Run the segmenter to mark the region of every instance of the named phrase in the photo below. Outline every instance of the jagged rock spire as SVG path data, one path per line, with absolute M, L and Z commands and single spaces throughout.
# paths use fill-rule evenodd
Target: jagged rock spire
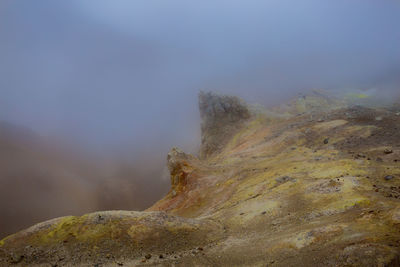
M 212 92 L 206 92 L 200 91 L 199 96 L 199 108 L 202 121 L 201 127 L 202 143 L 200 151 L 200 157 L 206 157 L 220 150 L 235 132 L 242 122 L 250 118 L 250 112 L 245 102 L 239 98 L 234 96 L 219 95 Z

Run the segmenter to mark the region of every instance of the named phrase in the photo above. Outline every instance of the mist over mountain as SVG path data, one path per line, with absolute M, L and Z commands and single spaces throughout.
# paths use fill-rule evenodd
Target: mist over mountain
M 78 1 L 58 2 L 43 0 L 34 2 L 26 1 L 2 1 L 0 12 L 0 66 L 1 80 L 0 118 L 29 127 L 45 135 L 64 135 L 100 150 L 113 146 L 131 144 L 133 148 L 162 139 L 168 141 L 161 149 L 167 153 L 171 142 L 193 147 L 199 138 L 198 117 L 195 98 L 200 89 L 214 90 L 240 96 L 251 102 L 270 104 L 286 100 L 296 93 L 315 88 L 334 89 L 375 89 L 385 94 L 397 93 L 400 56 L 398 52 L 400 34 L 395 25 L 399 24 L 399 1 L 344 1 L 324 2 L 313 0 L 293 1 L 206 1 L 188 4 L 183 1 L 152 1 L 144 3 L 99 1 Z
M 291 1 L 229 0 L 190 2 L 179 0 L 130 1 L 88 0 L 53 1 L 49 0 L 2 0 L 0 7 L 0 238 L 38 222 L 65 215 L 79 215 L 100 210 L 142 210 L 150 207 L 170 190 L 170 177 L 165 158 L 173 145 L 197 157 L 202 147 L 201 115 L 198 110 L 197 95 L 202 90 L 238 96 L 251 104 L 255 103 L 271 108 L 304 96 L 317 89 L 368 107 L 387 107 L 400 102 L 400 5 L 399 1 L 347 0 L 328 1 L 312 0 Z M 239 125 L 230 125 L 229 115 L 223 131 L 228 137 Z M 223 144 L 211 132 L 212 146 L 223 148 Z
M 126 209 L 141 210 L 148 207 L 168 191 L 168 180 L 160 178 L 165 160 L 159 162 L 157 157 L 151 155 L 143 155 L 141 159 L 126 157 L 119 159 L 106 156 L 101 157 L 87 152 L 76 145 L 66 144 L 39 135 L 27 128 L 4 122 L 0 124 L 0 210 L 1 214 L 0 227 L 0 236 L 2 237 L 44 220 L 69 214 L 77 215 L 97 210 L 118 209 Z M 152 163 L 155 167 L 144 165 L 143 161 Z

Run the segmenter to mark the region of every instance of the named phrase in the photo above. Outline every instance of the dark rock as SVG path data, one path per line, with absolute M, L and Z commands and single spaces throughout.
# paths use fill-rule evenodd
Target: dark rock
M 146 254 L 145 257 L 147 259 L 149 259 L 153 256 L 150 254 Z
M 366 155 L 362 154 L 363 153 L 358 153 L 357 155 L 356 153 L 355 159 L 364 158 L 366 158 Z
M 99 214 L 97 217 L 97 222 L 100 223 L 103 221 L 104 221 L 104 217 L 101 217 L 103 216 Z
M 383 178 L 388 181 L 389 180 L 391 180 L 395 177 L 391 175 L 388 175 Z
M 329 138 L 325 138 L 327 139 L 324 139 L 323 143 L 326 144 L 330 143 L 329 142 Z
M 159 256 L 160 259 L 163 259 L 164 257 L 161 253 Z
M 12 256 L 11 254 L 10 263 L 15 264 L 19 263 L 24 259 L 24 255 L 17 254 L 13 254 Z
M 291 177 L 287 176 L 281 176 L 283 177 L 279 177 L 274 180 L 279 183 L 284 183 L 290 181 L 292 181 L 296 180 Z

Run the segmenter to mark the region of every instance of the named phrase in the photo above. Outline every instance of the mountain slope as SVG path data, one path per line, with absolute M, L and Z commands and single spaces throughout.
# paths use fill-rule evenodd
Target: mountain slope
M 352 105 L 351 101 L 332 98 L 316 92 L 309 96 L 303 96 L 283 107 L 265 110 L 251 108 L 235 98 L 211 94 L 208 103 L 200 102 L 200 109 L 207 105 L 225 107 L 227 103 L 233 103 L 243 114 L 229 115 L 230 108 L 214 109 L 209 114 L 218 120 L 209 127 L 203 127 L 202 157 L 198 158 L 174 148 L 168 155 L 168 165 L 171 175 L 171 191 L 146 212 L 101 212 L 78 217 L 65 217 L 34 226 L 0 241 L 0 257 L 4 264 L 29 265 L 39 264 L 98 266 L 176 265 L 183 266 L 234 266 L 241 265 L 266 266 L 400 266 L 400 260 L 400 114 L 400 107 L 372 108 Z M 226 123 L 227 118 L 236 124 L 228 131 L 217 128 Z M 209 119 L 204 112 L 203 121 Z

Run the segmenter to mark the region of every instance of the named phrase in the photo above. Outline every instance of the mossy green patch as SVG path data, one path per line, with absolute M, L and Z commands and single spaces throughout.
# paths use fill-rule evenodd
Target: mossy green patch
M 48 245 L 63 242 L 72 241 L 76 241 L 88 243 L 95 243 L 107 238 L 117 238 L 121 231 L 121 229 L 118 224 L 118 220 L 101 223 L 97 223 L 90 221 L 88 215 L 86 215 L 79 217 L 71 216 L 63 218 L 49 230 L 40 231 L 32 236 L 32 242 L 39 245 Z

